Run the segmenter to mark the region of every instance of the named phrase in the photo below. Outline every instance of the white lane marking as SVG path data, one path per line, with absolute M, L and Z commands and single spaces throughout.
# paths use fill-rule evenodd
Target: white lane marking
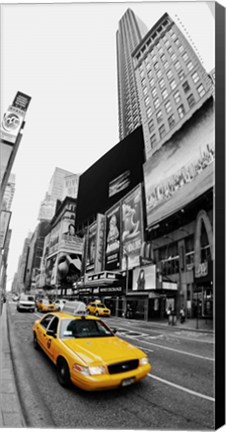
M 167 347 L 161 345 L 155 344 L 151 342 L 144 340 L 141 342 L 155 346 L 159 348 L 165 349 L 171 351 L 186 355 L 192 356 L 193 357 L 202 359 L 206 360 L 215 361 L 215 359 L 208 357 L 203 356 L 196 354 L 191 353 L 184 351 L 178 350 L 173 348 Z M 133 339 L 137 339 L 135 337 L 131 338 L 128 333 L 126 336 L 129 338 Z
M 215 400 L 215 398 L 199 393 L 182 386 L 176 384 L 169 381 L 163 379 L 157 376 L 150 374 L 148 374 L 149 377 L 157 380 L 171 386 L 183 391 L 194 395 L 214 402 Z

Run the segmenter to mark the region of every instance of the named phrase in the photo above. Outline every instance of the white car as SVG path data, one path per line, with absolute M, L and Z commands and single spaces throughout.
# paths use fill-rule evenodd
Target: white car
M 33 296 L 22 293 L 19 298 L 18 302 L 17 303 L 17 310 L 18 312 L 23 311 L 30 311 L 34 312 L 35 310 L 36 305 L 35 304 L 35 300 Z
M 56 306 L 57 306 L 59 311 L 62 311 L 64 306 L 66 302 L 66 300 L 64 299 L 56 299 L 58 300 L 54 300 L 56 301 L 54 302 Z

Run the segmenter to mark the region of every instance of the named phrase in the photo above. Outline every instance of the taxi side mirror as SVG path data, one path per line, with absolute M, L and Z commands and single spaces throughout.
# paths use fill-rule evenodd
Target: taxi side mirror
M 52 337 L 56 338 L 56 334 L 54 330 L 47 330 L 47 334 L 48 336 L 52 336 Z
M 112 333 L 115 334 L 116 334 L 117 330 L 116 328 L 111 328 Z

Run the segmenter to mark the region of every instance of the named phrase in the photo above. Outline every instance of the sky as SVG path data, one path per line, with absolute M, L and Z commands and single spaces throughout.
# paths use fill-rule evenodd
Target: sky
M 8 262 L 8 289 L 11 285 L 14 274 L 17 269 L 19 257 L 22 251 L 25 238 L 38 224 L 38 216 L 40 204 L 44 197 L 56 166 L 78 174 L 83 172 L 119 141 L 118 125 L 117 71 L 116 48 L 116 33 L 119 21 L 129 6 L 149 29 L 167 11 L 194 47 L 208 73 L 214 66 L 214 14 L 212 9 L 213 3 L 193 1 L 189 2 L 166 2 L 67 3 L 11 4 L 1 5 L 1 117 L 13 100 L 18 90 L 33 97 L 26 115 L 26 122 L 21 143 L 12 170 L 16 177 L 16 189 L 11 210 L 12 214 L 10 225 L 12 232 Z

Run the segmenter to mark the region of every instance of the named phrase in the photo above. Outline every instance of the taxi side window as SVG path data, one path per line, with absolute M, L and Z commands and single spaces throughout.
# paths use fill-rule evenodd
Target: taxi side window
M 57 333 L 57 329 L 59 320 L 58 317 L 54 317 L 54 318 L 51 322 L 49 326 L 48 330 L 53 330 L 55 334 Z
M 45 318 L 44 317 L 40 323 L 44 328 L 47 328 L 48 324 L 49 324 L 53 317 L 53 315 L 47 315 Z

